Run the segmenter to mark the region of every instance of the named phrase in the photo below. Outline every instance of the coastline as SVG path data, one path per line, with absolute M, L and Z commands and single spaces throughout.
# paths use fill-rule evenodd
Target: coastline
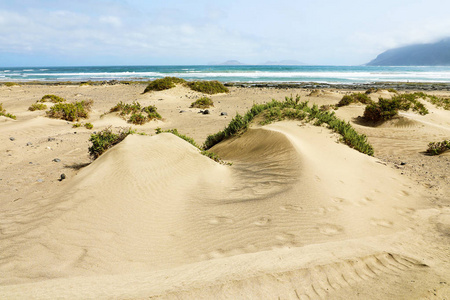
M 351 84 L 337 83 L 303 82 L 232 82 L 224 82 L 224 85 L 228 87 L 255 88 L 296 89 L 327 89 L 350 90 L 366 90 L 370 88 L 381 89 L 395 89 L 401 91 L 450 91 L 450 83 L 436 82 L 384 82 L 362 83 L 355 83 Z M 89 85 L 93 86 L 104 85 L 114 85 L 121 84 L 125 85 L 136 84 L 147 84 L 152 80 L 116 80 L 85 81 L 24 81 L 10 82 L 16 85 L 40 85 L 47 86 L 80 85 Z M 5 82 L 0 82 L 0 86 L 5 84 Z

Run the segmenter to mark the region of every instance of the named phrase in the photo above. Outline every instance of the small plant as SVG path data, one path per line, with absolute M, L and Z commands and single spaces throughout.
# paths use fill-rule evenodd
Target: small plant
M 110 109 L 110 112 L 120 112 L 120 116 L 121 116 L 129 122 L 137 125 L 141 125 L 154 119 L 162 119 L 161 115 L 157 111 L 157 107 L 150 105 L 146 107 L 142 107 L 140 103 L 135 101 L 131 104 L 126 104 L 122 102 L 117 103 L 115 106 Z
M 410 109 L 422 115 L 428 114 L 428 110 L 426 108 L 418 99 L 423 97 L 422 93 L 414 93 L 410 94 L 407 93 L 403 94 L 398 94 L 394 96 L 390 99 L 379 98 L 379 101 L 376 103 L 372 103 L 366 106 L 363 116 L 363 118 L 369 121 L 375 122 L 384 121 L 391 119 L 398 114 L 399 110 L 407 111 Z
M 0 116 L 3 116 L 16 120 L 16 116 L 6 112 L 7 111 L 3 108 L 3 104 L 1 103 L 0 103 Z
M 93 124 L 88 122 L 89 123 L 85 123 L 84 126 L 85 128 L 90 130 L 93 129 L 94 125 L 93 127 Z
M 428 148 L 426 151 L 428 154 L 433 155 L 438 155 L 446 151 L 450 150 L 450 140 L 445 140 L 441 142 L 431 142 L 428 144 Z
M 210 98 L 206 97 L 201 97 L 191 104 L 190 108 L 201 108 L 203 109 L 208 108 L 212 106 L 214 106 L 213 103 L 213 102 Z
M 82 127 L 81 126 L 82 124 L 78 122 L 76 123 L 75 123 L 71 126 L 74 128 Z
M 176 84 L 182 84 L 186 82 L 185 80 L 180 78 L 174 77 L 164 77 L 164 78 L 151 81 L 147 86 L 143 93 L 146 93 L 152 91 L 160 91 L 169 89 L 175 87 Z
M 96 134 L 92 134 L 89 140 L 92 144 L 88 149 L 90 155 L 92 159 L 96 159 L 106 151 L 110 148 L 119 143 L 124 139 L 130 134 L 134 132 L 129 128 L 124 128 L 120 129 L 118 133 L 113 133 L 110 126 Z
M 228 88 L 224 86 L 221 82 L 217 81 L 194 81 L 190 82 L 187 82 L 186 85 L 192 89 L 192 90 L 208 94 L 227 93 L 229 92 Z
M 351 95 L 347 95 L 343 96 L 343 97 L 336 106 L 339 107 L 346 106 L 352 103 L 359 103 L 368 104 L 372 103 L 372 100 L 366 95 L 368 94 L 358 93 L 352 93 Z
M 35 103 L 31 105 L 28 109 L 28 110 L 33 111 L 39 110 L 43 110 L 47 109 L 47 105 L 46 105 L 42 103 Z
M 398 91 L 392 88 L 390 88 L 386 91 L 393 93 L 398 94 Z
M 132 123 L 136 125 L 142 125 L 146 123 L 147 121 L 147 117 L 141 113 L 133 113 L 130 117 L 128 121 L 130 123 Z
M 55 103 L 59 103 L 64 102 L 67 100 L 63 98 L 55 95 L 50 94 L 48 95 L 44 95 L 40 101 L 41 102 L 47 102 L 49 101 Z
M 70 103 L 57 103 L 53 106 L 47 112 L 47 116 L 51 118 L 56 118 L 65 120 L 70 121 L 76 121 L 82 118 L 88 118 L 88 114 L 94 101 L 90 100 L 84 100 L 80 102 Z
M 18 86 L 20 84 L 13 82 L 7 82 L 3 83 L 5 86 L 10 87 L 14 86 Z

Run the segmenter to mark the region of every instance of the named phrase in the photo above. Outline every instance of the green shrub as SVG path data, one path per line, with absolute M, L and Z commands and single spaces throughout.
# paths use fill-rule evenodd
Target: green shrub
M 48 95 L 44 95 L 40 101 L 41 102 L 47 102 L 49 101 L 55 103 L 59 103 L 64 102 L 67 100 L 63 98 L 55 95 L 50 94 Z
M 187 86 L 191 88 L 192 90 L 208 94 L 227 93 L 229 92 L 228 88 L 225 87 L 221 82 L 217 81 L 195 81 L 191 82 L 186 82 Z
M 366 106 L 363 116 L 363 118 L 370 121 L 375 122 L 383 121 L 391 119 L 398 114 L 398 110 L 407 111 L 411 109 L 416 112 L 422 115 L 428 114 L 428 109 L 417 99 L 427 97 L 424 93 L 406 93 L 404 94 L 398 94 L 394 96 L 390 99 L 379 98 L 379 101 L 376 103 L 372 103 Z
M 353 93 L 350 95 L 346 95 L 341 99 L 337 105 L 337 107 L 347 106 L 348 105 L 352 103 L 359 103 L 368 104 L 372 103 L 372 100 L 366 95 L 368 94 L 358 93 Z
M 82 127 L 81 126 L 82 124 L 78 122 L 76 123 L 75 123 L 71 126 L 74 128 Z
M 157 107 L 150 105 L 146 107 L 142 107 L 140 103 L 135 101 L 131 104 L 127 104 L 120 102 L 110 109 L 110 112 L 120 112 L 120 115 L 125 118 L 129 122 L 137 125 L 141 125 L 154 119 L 162 119 L 161 115 L 157 111 Z
M 3 83 L 5 86 L 10 87 L 14 86 L 18 86 L 20 84 L 13 82 L 7 82 Z
M 313 121 L 315 125 L 319 126 L 326 123 L 331 130 L 340 134 L 343 142 L 349 146 L 361 152 L 372 156 L 374 152 L 372 146 L 368 143 L 365 135 L 359 135 L 347 121 L 347 123 L 337 118 L 333 112 L 323 111 L 316 105 L 309 107 L 307 102 L 299 102 L 300 98 L 298 95 L 296 98 L 288 97 L 282 102 L 274 100 L 265 104 L 256 104 L 242 117 L 239 113 L 232 119 L 227 127 L 215 134 L 208 136 L 203 146 L 205 150 L 209 149 L 216 144 L 225 139 L 243 132 L 248 129 L 250 122 L 257 116 L 261 114 L 264 118 L 263 124 L 285 119 L 291 119 Z
M 16 120 L 16 116 L 6 112 L 7 111 L 3 108 L 3 104 L 1 103 L 0 103 L 0 116 L 3 116 Z
M 93 124 L 88 122 L 89 123 L 85 123 L 84 126 L 86 129 L 93 129 L 94 125 L 93 127 Z
M 130 123 L 132 123 L 136 125 L 141 125 L 145 124 L 148 120 L 146 116 L 141 113 L 133 113 L 130 117 L 128 121 Z
M 213 103 L 213 102 L 210 98 L 206 97 L 201 97 L 191 104 L 190 108 L 208 108 L 212 106 L 214 106 Z
M 145 93 L 152 91 L 160 91 L 169 89 L 175 87 L 175 84 L 182 84 L 186 82 L 185 80 L 180 78 L 174 77 L 165 77 L 163 78 L 154 80 L 149 83 L 145 89 L 144 92 Z
M 92 134 L 89 140 L 92 144 L 88 149 L 91 158 L 96 159 L 107 150 L 117 144 L 121 142 L 127 136 L 133 132 L 128 128 L 124 129 L 120 129 L 118 133 L 113 133 L 110 126 L 96 134 Z
M 31 105 L 28 109 L 28 110 L 33 111 L 39 110 L 43 110 L 47 109 L 47 106 L 45 104 L 41 103 L 35 103 Z
M 51 118 L 56 118 L 65 120 L 70 121 L 76 121 L 82 118 L 88 118 L 88 114 L 94 101 L 90 100 L 84 100 L 80 102 L 70 103 L 57 103 L 53 106 L 47 112 L 47 116 Z
M 448 150 L 450 150 L 450 140 L 445 140 L 441 142 L 431 142 L 428 144 L 428 148 L 426 152 L 431 155 L 438 155 Z

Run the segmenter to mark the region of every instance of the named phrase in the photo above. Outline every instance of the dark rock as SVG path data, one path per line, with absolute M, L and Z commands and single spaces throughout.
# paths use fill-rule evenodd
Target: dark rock
M 55 162 L 59 162 L 62 161 L 58 158 L 56 158 L 51 161 Z
M 221 112 L 220 116 L 227 116 L 228 115 L 227 112 Z
M 187 111 L 184 110 L 180 110 L 179 113 L 183 113 Z
M 50 137 L 49 136 L 48 141 L 54 141 L 56 139 L 52 137 Z
M 13 137 L 8 138 L 12 141 L 14 141 L 16 139 Z
M 66 176 L 63 172 L 60 176 L 60 177 L 59 181 L 63 181 L 62 180 L 66 179 Z
M 77 132 L 74 132 L 74 134 L 77 134 Z
M 32 144 L 33 143 L 29 142 L 25 145 L 27 146 L 31 146 Z
M 402 166 L 408 164 L 405 162 L 401 162 L 401 164 Z
M 204 111 L 205 110 L 201 110 L 197 113 L 202 113 L 203 115 Z
M 33 162 L 29 162 L 29 164 L 33 164 Z
M 206 109 L 206 110 L 203 111 L 203 114 L 210 114 L 210 111 Z

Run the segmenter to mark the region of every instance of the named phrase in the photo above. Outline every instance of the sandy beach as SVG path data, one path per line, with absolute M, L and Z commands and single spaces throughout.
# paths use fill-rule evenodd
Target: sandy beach
M 254 105 L 297 95 L 311 104 L 333 105 L 351 91 L 331 88 L 318 90 L 295 88 L 231 87 L 230 92 L 209 96 L 215 102 L 208 115 L 189 105 L 204 95 L 180 85 L 168 90 L 143 94 L 146 84 L 84 85 L 34 85 L 0 86 L 0 101 L 7 112 L 17 116 L 15 120 L 0 115 L 0 299 L 450 299 L 450 150 L 438 156 L 425 155 L 428 143 L 450 139 L 450 112 L 422 100 L 430 113 L 424 116 L 411 112 L 400 112 L 400 116 L 379 126 L 368 126 L 359 121 L 365 105 L 353 104 L 334 111 L 338 117 L 351 123 L 358 133 L 365 134 L 375 153 L 373 157 L 361 153 L 340 142 L 338 135 L 325 127 L 301 121 L 281 121 L 262 126 L 256 122 L 243 135 L 218 143 L 210 150 L 232 165 L 218 163 L 201 154 L 197 148 L 170 133 L 155 134 L 155 129 L 176 129 L 201 145 L 209 135 L 223 129 L 237 113 L 243 114 Z M 71 101 L 94 100 L 90 117 L 79 122 L 91 122 L 95 128 L 73 127 L 73 122 L 48 118 L 44 111 L 29 111 L 28 107 L 47 94 L 54 94 Z M 131 135 L 94 161 L 89 157 L 90 135 L 110 126 L 113 130 L 129 126 L 139 134 Z M 156 106 L 163 119 L 134 126 L 108 110 L 119 102 Z M 392 96 L 390 91 L 382 90 L 369 95 L 373 100 Z M 436 90 L 428 93 L 450 98 L 450 92 Z

